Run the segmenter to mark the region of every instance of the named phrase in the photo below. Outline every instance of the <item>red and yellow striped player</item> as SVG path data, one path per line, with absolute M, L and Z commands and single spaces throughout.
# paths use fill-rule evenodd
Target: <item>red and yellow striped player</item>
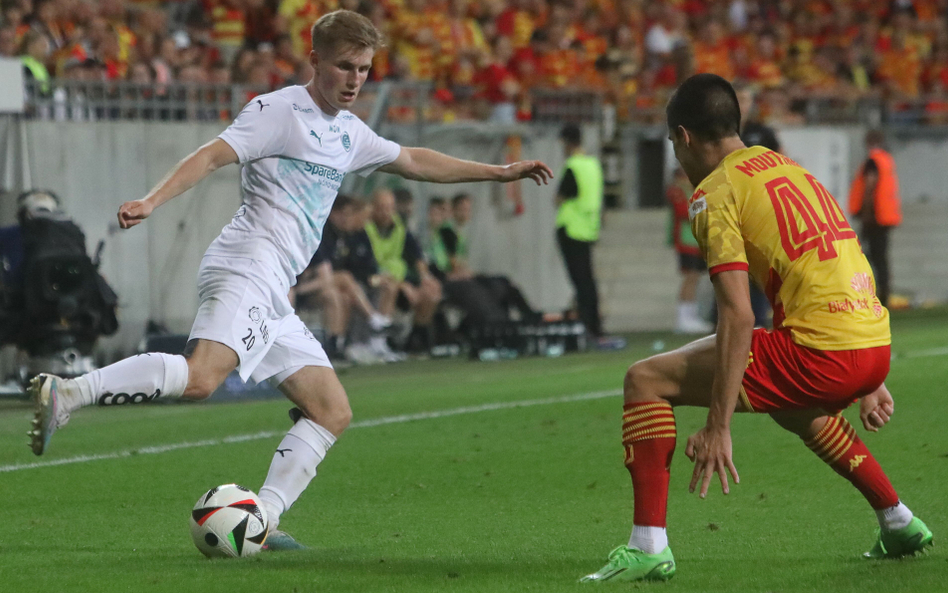
M 740 481 L 732 460 L 730 422 L 734 411 L 767 413 L 782 427 L 798 435 L 816 454 L 858 489 L 876 512 L 882 530 L 868 558 L 900 557 L 920 551 L 931 544 L 932 532 L 903 504 L 872 454 L 839 412 L 858 400 L 864 428 L 874 432 L 886 424 L 894 411 L 892 397 L 883 384 L 889 369 L 890 337 L 888 313 L 876 296 L 871 268 L 838 204 L 818 180 L 793 160 L 763 147 L 745 147 L 739 138 L 740 108 L 732 86 L 715 74 L 699 74 L 684 81 L 667 105 L 668 128 L 677 158 L 696 190 L 688 204 L 693 231 L 710 270 L 719 312 L 718 334 L 634 364 L 626 373 L 624 389 L 623 443 L 634 490 L 634 523 L 629 545 L 615 548 L 603 569 L 583 578 L 584 583 L 614 580 L 667 580 L 677 570 L 665 530 L 670 465 L 676 442 L 674 405 L 708 407 L 707 425 L 687 440 L 686 454 L 695 464 L 690 490 L 705 498 L 713 474 L 718 472 L 725 495 L 729 490 L 727 474 Z M 774 310 L 774 331 L 755 329 L 749 296 L 749 276 L 765 289 Z

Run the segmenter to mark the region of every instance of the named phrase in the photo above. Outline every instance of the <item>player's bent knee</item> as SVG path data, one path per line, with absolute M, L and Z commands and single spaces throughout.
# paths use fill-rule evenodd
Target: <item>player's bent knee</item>
M 630 366 L 626 372 L 624 380 L 624 398 L 626 403 L 633 403 L 651 400 L 655 400 L 655 394 L 651 393 L 651 379 L 653 375 L 649 370 L 647 361 L 639 361 Z
M 340 400 L 316 402 L 309 402 L 300 407 L 305 417 L 322 426 L 337 436 L 347 428 L 351 422 L 353 414 L 347 399 L 344 397 Z

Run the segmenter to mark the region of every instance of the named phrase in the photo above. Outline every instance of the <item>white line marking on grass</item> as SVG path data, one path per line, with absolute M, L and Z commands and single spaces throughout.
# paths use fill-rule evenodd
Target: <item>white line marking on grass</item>
M 913 351 L 902 353 L 897 353 L 893 358 L 894 360 L 913 358 L 932 357 L 948 355 L 948 347 L 940 347 L 942 348 L 937 348 Z
M 558 397 L 493 403 L 442 410 L 376 418 L 355 422 L 350 425 L 348 429 L 368 428 L 391 424 L 395 424 L 491 411 L 602 399 L 622 395 L 622 390 L 608 390 Z M 104 460 L 127 458 L 133 456 L 159 454 L 184 449 L 198 448 L 273 438 L 284 435 L 286 431 L 262 431 L 252 434 L 238 435 L 221 438 L 153 446 L 136 449 L 96 455 L 86 455 L 29 463 L 0 466 L 0 473 Z

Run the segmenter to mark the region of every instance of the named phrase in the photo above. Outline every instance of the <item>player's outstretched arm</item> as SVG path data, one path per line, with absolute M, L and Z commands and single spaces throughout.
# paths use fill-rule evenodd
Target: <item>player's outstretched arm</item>
M 225 165 L 238 162 L 238 157 L 232 147 L 218 137 L 183 159 L 142 199 L 123 203 L 117 215 L 120 228 L 128 229 L 142 222 L 160 205 L 190 189 L 213 171 Z
M 738 484 L 739 476 L 732 460 L 732 446 L 730 430 L 730 421 L 737 404 L 751 343 L 754 321 L 754 317 L 749 297 L 749 281 L 747 272 L 739 269 L 717 273 L 712 279 L 718 304 L 719 318 L 716 339 L 716 365 L 706 426 L 688 439 L 686 454 L 696 464 L 689 489 L 693 493 L 700 480 L 700 498 L 706 497 L 713 473 L 718 473 L 724 494 L 729 492 L 727 471 Z
M 398 157 L 392 162 L 380 168 L 381 171 L 397 174 L 408 179 L 439 183 L 455 183 L 479 181 L 491 181 L 508 182 L 526 178 L 534 180 L 538 185 L 547 183 L 553 176 L 552 170 L 541 161 L 521 161 L 505 165 L 493 165 L 460 159 L 426 148 L 402 147 Z

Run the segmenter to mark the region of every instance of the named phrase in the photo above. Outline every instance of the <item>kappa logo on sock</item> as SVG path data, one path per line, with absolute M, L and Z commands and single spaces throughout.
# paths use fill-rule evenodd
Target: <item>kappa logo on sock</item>
M 854 472 L 855 470 L 862 462 L 867 456 L 865 455 L 855 455 L 850 461 L 850 472 Z
M 161 396 L 161 390 L 157 389 L 153 394 L 149 395 L 142 393 L 129 394 L 127 393 L 119 393 L 115 394 L 108 392 L 101 395 L 97 401 L 97 404 L 102 406 L 132 404 L 139 404 L 153 401 Z
M 280 454 L 281 458 L 285 457 L 285 452 L 292 452 L 292 449 L 286 448 L 288 449 L 277 449 L 275 452 Z

